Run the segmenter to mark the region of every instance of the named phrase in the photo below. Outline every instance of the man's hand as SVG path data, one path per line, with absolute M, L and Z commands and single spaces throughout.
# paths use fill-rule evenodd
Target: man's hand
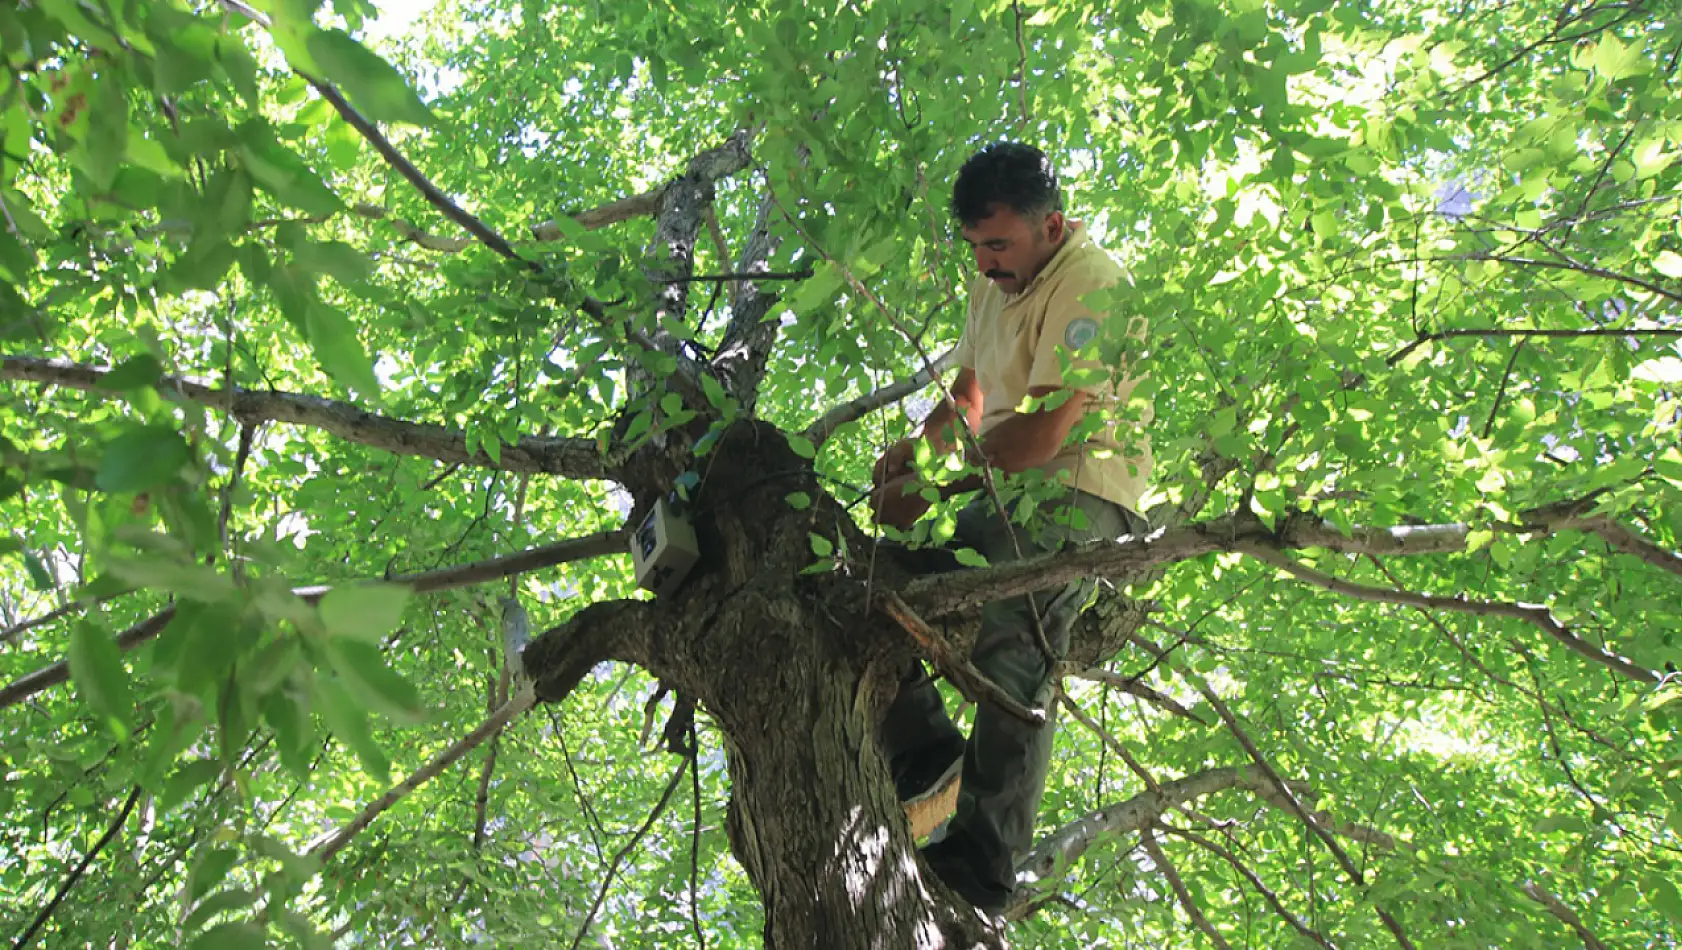
M 910 474 L 918 438 L 902 438 L 891 444 L 876 463 L 873 472 L 873 486 L 880 487 L 893 480 Z
M 924 498 L 921 491 L 923 485 L 917 482 L 915 474 L 906 474 L 890 480 L 878 487 L 872 497 L 873 508 L 877 522 L 903 530 L 908 529 L 931 508 L 931 502 Z

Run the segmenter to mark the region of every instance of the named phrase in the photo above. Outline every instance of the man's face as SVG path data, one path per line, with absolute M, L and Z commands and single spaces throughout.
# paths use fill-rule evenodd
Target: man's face
M 979 273 L 993 280 L 1006 294 L 1019 294 L 1054 256 L 1064 237 L 1065 223 L 1061 212 L 1053 212 L 1042 217 L 1026 217 L 1005 206 L 994 205 L 990 216 L 972 225 L 963 226 L 961 233 L 965 241 L 971 245 Z

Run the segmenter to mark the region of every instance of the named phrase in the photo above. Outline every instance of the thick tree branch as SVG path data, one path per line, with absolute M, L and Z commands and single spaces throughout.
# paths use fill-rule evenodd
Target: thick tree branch
M 624 551 L 626 532 L 616 531 L 563 541 L 518 553 L 412 575 L 384 578 L 382 583 L 409 584 L 416 593 L 433 592 L 478 584 L 556 565 Z M 69 671 L 66 661 L 59 661 L 18 679 L 0 690 L 0 709 L 23 701 L 44 690 L 67 681 Z M 128 651 L 158 636 L 174 616 L 175 606 L 171 605 L 122 632 L 115 638 L 120 650 Z M 294 588 L 293 593 L 313 603 L 333 588 L 329 584 Z
M 982 603 L 1054 587 L 1080 577 L 1105 577 L 1121 583 L 1142 577 L 1163 566 L 1217 552 L 1257 550 L 1268 551 L 1315 548 L 1352 555 L 1407 556 L 1462 553 L 1466 549 L 1468 537 L 1477 526 L 1465 522 L 1385 527 L 1355 526 L 1347 533 L 1313 516 L 1287 518 L 1275 531 L 1247 512 L 1189 524 L 1115 542 L 1099 541 L 1071 545 L 1065 550 L 982 569 L 928 576 L 911 582 L 900 592 L 908 604 L 925 618 L 941 617 L 977 607 Z M 1594 530 L 1586 520 L 1571 513 L 1570 505 L 1553 505 L 1522 513 L 1517 524 L 1494 524 L 1498 530 L 1523 532 L 1538 537 L 1566 530 Z M 1674 557 L 1632 535 L 1622 541 L 1632 553 L 1654 564 Z
M 539 702 L 557 702 L 565 698 L 596 665 L 611 659 L 648 667 L 653 625 L 658 622 L 657 609 L 651 601 L 617 600 L 589 604 L 563 623 L 541 634 L 528 645 L 522 655 L 522 666 L 535 683 Z
M 373 802 L 346 825 L 310 846 L 306 853 L 325 863 L 384 812 L 491 737 L 497 735 L 516 716 L 532 708 L 537 698 L 529 683 L 523 685 L 495 712 L 473 731 L 464 736 Z
M 1264 780 L 1251 768 L 1221 767 L 1206 770 L 1181 778 L 1162 782 L 1157 790 L 1147 790 L 1122 802 L 1090 812 L 1042 838 L 1035 847 L 1017 866 L 1019 887 L 1005 916 L 1015 919 L 1023 916 L 1031 904 L 1055 888 L 1066 872 L 1089 848 L 1100 840 L 1139 831 L 1157 820 L 1170 809 L 1214 793 L 1238 787 L 1256 789 Z
M 571 216 L 572 220 L 587 231 L 600 229 L 609 225 L 639 217 L 652 216 L 658 208 L 663 187 L 637 195 L 626 197 Z M 531 226 L 531 238 L 540 241 L 556 241 L 562 239 L 565 232 L 553 221 L 547 221 Z
M 0 690 L 0 709 L 19 703 L 47 689 L 65 682 L 69 679 L 68 662 L 61 660 L 39 669 L 16 680 Z M 127 651 L 158 636 L 173 618 L 175 607 L 171 605 L 150 617 L 126 629 L 117 635 L 116 641 L 120 650 Z
M 731 301 L 731 319 L 720 342 L 713 364 L 732 395 L 749 411 L 757 404 L 758 392 L 779 327 L 778 321 L 769 319 L 771 309 L 779 298 L 775 292 L 766 290 L 753 280 L 744 280 L 735 284 Z M 771 213 L 775 207 L 773 198 L 768 194 L 760 203 L 753 230 L 743 245 L 734 270 L 739 273 L 755 273 L 765 271 L 770 257 L 781 241 L 770 226 Z
M 878 409 L 895 403 L 919 391 L 929 385 L 935 377 L 955 364 L 956 350 L 949 350 L 933 360 L 931 364 L 911 376 L 829 410 L 825 415 L 807 427 L 804 434 L 816 445 L 820 446 L 842 426 L 857 420 Z
M 803 280 L 813 276 L 813 272 L 809 267 L 801 270 L 786 272 L 752 271 L 717 274 L 683 276 L 665 279 L 665 283 L 685 283 L 708 282 L 719 283 L 749 280 L 783 281 L 788 280 Z
M 349 403 L 289 392 L 218 388 L 182 377 L 163 377 L 155 387 L 164 398 L 196 403 L 224 411 L 247 424 L 275 421 L 316 428 L 355 443 L 401 455 L 418 456 L 514 472 L 531 472 L 590 479 L 609 478 L 614 474 L 592 439 L 524 437 L 501 448 L 499 460 L 494 460 L 481 448 L 467 452 L 465 433 L 430 423 L 407 422 L 361 409 Z M 0 357 L 0 378 L 32 381 L 95 393 L 106 392 L 102 383 L 109 370 L 62 361 L 10 356 Z
M 1682 554 L 1665 550 L 1604 515 L 1591 515 L 1569 519 L 1566 523 L 1569 527 L 1595 534 L 1614 548 L 1669 573 L 1682 577 Z
M 1564 646 L 1632 680 L 1650 683 L 1659 682 L 1659 674 L 1581 638 L 1559 623 L 1546 606 L 1518 603 L 1487 601 L 1422 594 L 1409 591 L 1367 586 L 1339 579 L 1299 563 L 1277 551 L 1252 545 L 1239 547 L 1243 553 L 1276 567 L 1306 582 L 1341 595 L 1364 601 L 1401 604 L 1426 609 L 1445 610 L 1483 616 L 1503 616 L 1523 620 L 1538 627 Z

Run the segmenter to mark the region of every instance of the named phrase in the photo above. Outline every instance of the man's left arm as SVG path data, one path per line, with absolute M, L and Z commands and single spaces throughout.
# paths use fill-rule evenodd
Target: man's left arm
M 1100 317 L 1080 301 L 1080 287 L 1065 285 L 1053 290 L 1029 375 L 1029 392 L 1034 408 L 1017 407 L 1010 416 L 991 427 L 980 443 L 981 454 L 990 467 L 1011 474 L 1043 467 L 1060 453 L 1072 429 L 1083 419 L 1091 399 L 1091 389 L 1070 387 L 1065 380 L 1060 350 L 1068 353 L 1070 368 L 1078 371 L 1103 370 L 1101 362 L 1077 354 L 1100 334 Z M 979 488 L 980 476 L 969 476 L 940 487 L 944 498 Z M 971 452 L 971 465 L 982 463 Z

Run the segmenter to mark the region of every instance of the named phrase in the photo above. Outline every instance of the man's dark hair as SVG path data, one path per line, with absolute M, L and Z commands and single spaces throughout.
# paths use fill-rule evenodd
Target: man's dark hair
M 953 213 L 964 226 L 972 226 L 992 215 L 995 205 L 1002 205 L 1024 216 L 1040 216 L 1062 209 L 1062 199 L 1056 173 L 1048 157 L 1039 149 L 1018 142 L 1000 142 L 985 147 L 967 160 L 960 170 L 954 185 L 951 207 Z

